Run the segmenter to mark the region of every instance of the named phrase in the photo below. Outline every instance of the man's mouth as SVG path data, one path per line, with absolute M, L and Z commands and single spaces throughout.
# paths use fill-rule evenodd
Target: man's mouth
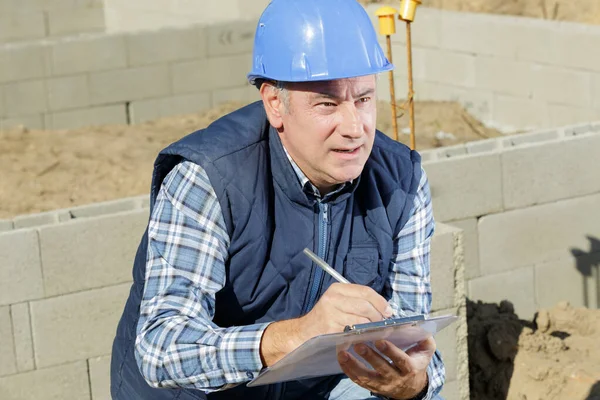
M 334 149 L 333 151 L 340 153 L 346 153 L 348 154 L 356 152 L 360 147 L 361 146 L 350 149 Z

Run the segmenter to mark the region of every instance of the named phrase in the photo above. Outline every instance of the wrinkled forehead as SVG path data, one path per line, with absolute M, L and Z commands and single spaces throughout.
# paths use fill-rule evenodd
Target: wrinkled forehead
M 302 82 L 295 82 L 287 84 L 286 88 L 291 91 L 305 94 L 311 97 L 318 96 L 341 98 L 350 96 L 355 97 L 375 92 L 377 84 L 376 75 L 365 76 L 324 81 Z

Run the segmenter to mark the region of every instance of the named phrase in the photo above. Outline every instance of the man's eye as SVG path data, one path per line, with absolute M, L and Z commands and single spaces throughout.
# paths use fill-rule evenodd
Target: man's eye
M 319 104 L 326 107 L 333 107 L 337 104 L 330 102 L 323 102 Z
M 370 101 L 372 99 L 369 97 L 364 97 L 358 100 L 362 103 L 366 103 Z

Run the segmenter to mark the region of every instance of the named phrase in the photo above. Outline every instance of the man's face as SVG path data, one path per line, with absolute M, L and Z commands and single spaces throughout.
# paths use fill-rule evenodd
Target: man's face
M 372 149 L 375 134 L 376 120 L 376 77 L 372 75 L 363 77 L 318 82 L 294 83 L 286 85 L 289 95 L 287 106 L 280 116 L 281 126 L 277 126 L 282 142 L 294 160 L 309 179 L 323 194 L 332 190 L 336 185 L 356 178 L 360 175 Z

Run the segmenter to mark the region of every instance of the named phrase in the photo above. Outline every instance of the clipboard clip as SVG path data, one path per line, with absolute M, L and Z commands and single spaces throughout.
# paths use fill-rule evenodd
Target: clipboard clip
M 416 315 L 407 317 L 385 319 L 381 321 L 353 325 L 351 326 L 347 325 L 344 329 L 344 333 L 354 332 L 358 334 L 362 331 L 366 329 L 372 329 L 385 327 L 389 326 L 393 326 L 404 325 L 411 323 L 414 325 L 417 322 L 425 320 L 425 315 Z

